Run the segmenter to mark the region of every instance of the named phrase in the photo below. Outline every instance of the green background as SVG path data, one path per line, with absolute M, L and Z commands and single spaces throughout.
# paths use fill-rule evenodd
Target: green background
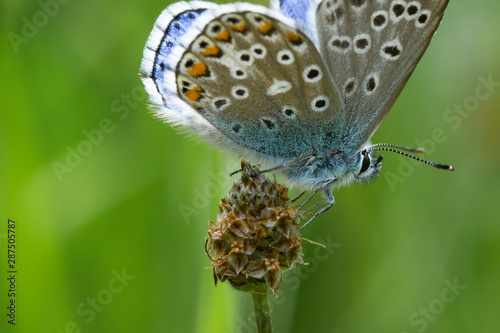
M 166 1 L 66 1 L 36 32 L 28 31 L 29 38 L 14 48 L 8 36 L 23 35 L 22 27 L 43 9 L 38 1 L 3 0 L 0 4 L 0 218 L 0 284 L 1 332 L 15 331 L 7 322 L 7 219 L 15 219 L 17 240 L 17 305 L 16 332 L 253 332 L 251 297 L 220 284 L 215 290 L 203 244 L 208 220 L 216 220 L 217 203 L 230 187 L 230 181 L 221 182 L 210 177 L 238 168 L 238 158 L 178 134 L 175 130 L 150 116 L 141 82 L 137 74 L 144 44 L 158 15 L 170 3 Z M 499 139 L 500 89 L 498 85 L 470 111 L 456 114 L 452 107 L 474 102 L 477 87 L 484 93 L 479 77 L 500 82 L 500 3 L 496 0 L 465 1 L 453 0 L 432 43 L 385 122 L 372 140 L 407 145 L 424 144 L 428 151 L 424 158 L 456 166 L 454 173 L 412 164 L 394 154 L 386 153 L 381 177 L 365 187 L 354 186 L 335 191 L 337 205 L 302 232 L 305 238 L 330 244 L 328 252 L 309 244 L 303 245 L 308 266 L 297 269 L 286 276 L 277 299 L 273 300 L 275 332 L 498 332 L 500 296 Z M 455 282 L 464 287 L 455 295 L 445 288 Z M 129 278 L 122 283 L 114 277 L 124 271 Z M 79 159 L 70 152 L 79 149 L 87 153 Z M 94 297 L 100 300 L 95 310 L 88 304 Z M 87 133 L 93 134 L 95 144 L 88 145 Z M 427 318 L 419 312 L 430 308 Z

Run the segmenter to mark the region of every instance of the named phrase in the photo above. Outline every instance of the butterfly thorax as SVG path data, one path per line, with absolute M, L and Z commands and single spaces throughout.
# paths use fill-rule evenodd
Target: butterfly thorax
M 308 159 L 300 160 L 283 169 L 282 173 L 286 175 L 291 185 L 306 189 L 312 190 L 333 179 L 336 179 L 334 187 L 339 187 L 353 183 L 364 183 L 373 180 L 378 174 L 383 164 L 375 162 L 371 151 L 364 149 L 356 154 L 349 154 L 344 151 L 336 150 L 326 152 L 316 153 Z M 364 166 L 365 155 L 369 162 L 368 166 Z M 370 147 L 369 143 L 364 147 Z

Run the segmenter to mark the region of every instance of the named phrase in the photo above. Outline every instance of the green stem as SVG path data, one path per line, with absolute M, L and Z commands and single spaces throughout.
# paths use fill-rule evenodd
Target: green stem
M 252 292 L 252 296 L 254 305 L 255 316 L 257 325 L 258 333 L 273 333 L 270 305 L 268 296 L 264 291 L 263 293 L 257 292 Z

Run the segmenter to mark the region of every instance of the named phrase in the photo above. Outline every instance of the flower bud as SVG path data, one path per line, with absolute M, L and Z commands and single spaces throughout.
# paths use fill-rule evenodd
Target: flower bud
M 280 185 L 261 174 L 247 163 L 242 160 L 241 179 L 234 182 L 233 186 L 228 195 L 219 202 L 219 212 L 216 223 L 211 222 L 206 239 L 206 252 L 212 261 L 215 283 L 229 280 L 230 284 L 240 290 L 262 290 L 262 286 L 266 285 L 276 294 L 282 279 L 283 271 L 290 269 L 298 262 L 303 264 L 302 257 L 302 240 L 299 234 L 298 219 L 294 219 L 296 211 L 290 204 L 287 187 Z

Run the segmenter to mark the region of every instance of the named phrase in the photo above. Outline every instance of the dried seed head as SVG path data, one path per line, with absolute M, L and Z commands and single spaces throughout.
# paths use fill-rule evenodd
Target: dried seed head
M 289 205 L 288 189 L 265 177 L 247 163 L 242 160 L 241 179 L 234 182 L 233 186 L 228 195 L 219 202 L 219 212 L 216 223 L 209 227 L 206 242 L 206 251 L 212 261 L 215 283 L 228 280 L 235 287 L 242 290 L 261 290 L 262 285 L 267 284 L 274 294 L 279 287 L 282 277 L 282 272 L 293 267 L 297 262 L 302 264 L 302 240 L 300 236 L 297 223 L 294 219 L 296 210 Z

